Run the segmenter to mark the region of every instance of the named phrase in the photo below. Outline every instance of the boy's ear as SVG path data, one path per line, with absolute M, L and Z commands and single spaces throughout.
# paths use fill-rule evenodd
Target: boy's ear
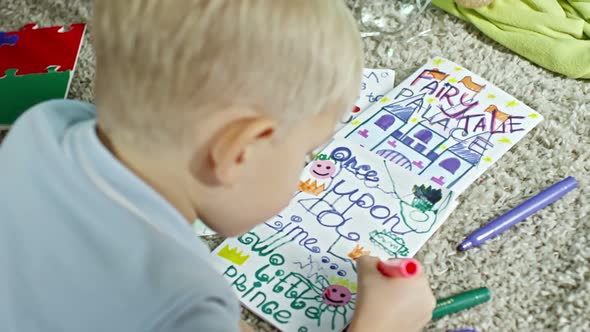
M 214 182 L 226 186 L 231 185 L 236 182 L 236 179 L 241 176 L 245 165 L 253 158 L 252 151 L 255 145 L 271 137 L 275 133 L 277 124 L 269 118 L 264 116 L 255 116 L 252 117 L 236 119 L 228 124 L 216 134 L 210 142 L 208 149 L 208 160 L 210 171 Z

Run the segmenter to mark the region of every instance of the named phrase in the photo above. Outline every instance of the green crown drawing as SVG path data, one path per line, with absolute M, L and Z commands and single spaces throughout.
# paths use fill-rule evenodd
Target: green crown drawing
M 391 257 L 407 257 L 409 253 L 409 250 L 403 238 L 393 233 L 385 231 L 379 231 L 375 230 L 370 233 L 370 241 L 375 245 L 387 252 Z
M 442 199 L 442 189 L 435 189 L 431 186 L 426 187 L 427 186 L 423 185 L 419 186 L 413 186 L 413 193 L 415 196 L 411 205 L 423 212 L 432 210 L 433 206 Z
M 333 159 L 330 155 L 326 154 L 317 154 L 314 159 L 319 160 L 333 160 Z

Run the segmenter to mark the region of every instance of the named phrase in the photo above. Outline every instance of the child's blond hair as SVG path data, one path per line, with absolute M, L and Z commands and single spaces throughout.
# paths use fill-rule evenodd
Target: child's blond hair
M 300 114 L 319 111 L 329 107 L 349 108 L 357 97 L 363 60 L 361 41 L 353 18 L 342 0 L 98 0 L 95 4 L 94 36 L 97 56 L 96 100 L 100 126 L 109 134 L 130 140 L 147 140 L 160 141 L 180 136 L 186 121 L 194 121 L 199 110 L 211 110 L 234 104 L 270 114 L 278 120 L 288 123 Z

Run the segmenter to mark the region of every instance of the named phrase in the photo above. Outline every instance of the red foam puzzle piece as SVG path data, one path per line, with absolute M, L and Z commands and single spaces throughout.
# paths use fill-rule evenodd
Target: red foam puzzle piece
M 77 23 L 64 28 L 59 26 L 46 28 L 39 28 L 35 29 L 36 24 L 27 24 L 22 31 L 11 32 L 7 33 L 5 37 L 18 36 L 18 42 L 12 46 L 4 46 L 0 48 L 0 76 L 2 76 L 6 70 L 13 69 L 17 69 L 17 75 L 21 75 L 46 73 L 49 66 L 58 66 L 57 71 L 62 72 L 74 69 L 84 33 L 87 25 L 82 23 Z

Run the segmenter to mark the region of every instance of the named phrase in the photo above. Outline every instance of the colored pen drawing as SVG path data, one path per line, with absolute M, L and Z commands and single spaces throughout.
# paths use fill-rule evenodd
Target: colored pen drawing
M 408 257 L 409 251 L 402 237 L 396 235 L 390 232 L 380 231 L 374 231 L 370 233 L 370 241 L 384 250 L 392 257 Z
M 214 264 L 228 281 L 244 305 L 283 331 L 291 332 L 342 331 L 350 321 L 356 304 L 357 276 L 355 259 L 369 253 L 383 260 L 392 257 L 411 257 L 436 230 L 451 212 L 453 193 L 443 188 L 439 188 L 388 161 L 340 138 L 330 143 L 302 172 L 301 180 L 324 181 L 325 188 L 321 193 L 300 191 L 295 194 L 286 208 L 274 217 L 239 237 L 225 240 L 214 252 Z M 245 256 L 250 256 L 239 266 Z
M 457 65 L 447 60 L 438 59 L 425 65 L 364 112 L 357 118 L 358 124 L 346 126 L 335 136 L 345 138 L 374 152 L 386 159 L 390 156 L 397 159 L 409 170 L 424 177 L 433 185 L 446 187 L 460 193 L 489 167 L 492 163 L 480 163 L 484 155 L 496 161 L 542 120 L 542 116 L 535 112 L 495 86 L 467 70 L 456 71 Z M 502 136 L 501 144 L 493 144 Z M 434 68 L 430 63 L 437 63 Z M 457 76 L 451 78 L 450 73 Z
M 237 265 L 242 265 L 247 261 L 250 256 L 248 255 L 243 255 L 243 251 L 238 251 L 238 247 L 235 247 L 230 249 L 229 245 L 225 245 L 218 253 L 218 256 L 226 259 L 232 262 Z
M 366 251 L 363 247 L 357 244 L 354 248 L 348 255 L 349 258 L 354 260 L 359 257 L 363 256 L 371 254 L 370 253 L 370 251 Z

